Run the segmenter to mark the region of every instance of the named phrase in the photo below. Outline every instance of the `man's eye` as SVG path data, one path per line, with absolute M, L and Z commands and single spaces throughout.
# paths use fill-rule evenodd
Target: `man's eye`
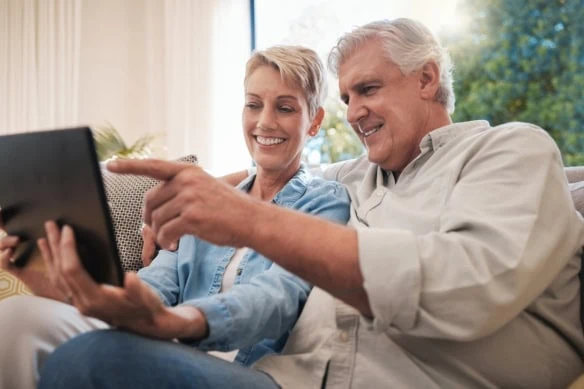
M 367 96 L 373 94 L 379 88 L 376 86 L 370 85 L 372 86 L 364 86 L 362 89 L 362 94 L 366 95 Z
M 255 103 L 249 103 L 245 104 L 245 107 L 249 109 L 255 109 L 259 108 L 259 105 Z
M 294 112 L 294 108 L 289 106 L 280 106 L 279 109 L 282 112 L 289 113 Z

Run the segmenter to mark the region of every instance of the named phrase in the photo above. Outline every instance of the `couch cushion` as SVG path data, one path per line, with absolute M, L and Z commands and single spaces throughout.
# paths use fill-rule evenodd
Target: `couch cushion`
M 576 208 L 583 216 L 584 214 L 584 180 L 579 182 L 574 182 L 569 184 L 570 191 Z
M 584 180 L 579 182 L 570 182 L 569 186 L 574 203 L 577 211 L 584 215 Z M 584 263 L 582 262 L 580 272 L 579 274 L 580 278 L 581 312 L 580 310 L 581 322 L 584 330 L 584 287 L 582 287 L 584 284 Z M 582 255 L 582 259 L 584 262 L 584 253 Z
M 141 256 L 142 242 L 141 236 L 142 216 L 142 210 L 144 202 L 144 193 L 157 184 L 156 180 L 144 176 L 126 175 L 120 175 L 112 173 L 104 169 L 103 174 L 103 179 L 113 224 L 115 230 L 116 240 L 122 266 L 127 271 L 138 271 L 142 266 Z M 197 159 L 193 154 L 179 159 L 177 161 L 193 164 L 197 164 Z
M 573 183 L 584 181 L 584 166 L 576 166 L 572 167 L 566 167 L 565 170 L 568 180 L 568 182 Z

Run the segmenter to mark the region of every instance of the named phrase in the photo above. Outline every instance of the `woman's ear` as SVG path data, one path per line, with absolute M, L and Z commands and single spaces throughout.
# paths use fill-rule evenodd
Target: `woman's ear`
M 325 112 L 323 108 L 324 107 L 319 107 L 315 115 L 308 133 L 311 136 L 315 136 L 318 132 L 322 124 L 322 122 L 324 118 Z

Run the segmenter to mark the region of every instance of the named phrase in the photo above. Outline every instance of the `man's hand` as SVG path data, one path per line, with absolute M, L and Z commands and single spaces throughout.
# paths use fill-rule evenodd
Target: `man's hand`
M 47 238 L 38 241 L 45 264 L 63 283 L 68 291 L 70 301 L 83 314 L 101 319 L 115 326 L 148 336 L 163 339 L 185 338 L 200 339 L 208 333 L 206 320 L 200 310 L 190 306 L 166 307 L 155 292 L 134 273 L 126 273 L 123 287 L 95 283 L 83 267 L 78 256 L 73 229 L 66 225 L 60 230 L 54 222 L 47 222 L 45 226 Z
M 148 192 L 145 197 L 144 221 L 151 227 L 161 247 L 172 250 L 172 244 L 186 234 L 195 235 L 214 244 L 240 247 L 243 243 L 242 236 L 249 232 L 245 222 L 247 220 L 255 201 L 223 182 L 209 175 L 196 166 L 158 160 L 116 160 L 106 165 L 110 171 L 120 174 L 144 175 L 163 181 Z

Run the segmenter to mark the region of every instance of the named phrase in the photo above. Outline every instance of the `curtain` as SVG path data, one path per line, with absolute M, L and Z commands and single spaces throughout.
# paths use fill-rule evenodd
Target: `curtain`
M 0 134 L 77 125 L 103 126 L 109 123 L 116 127 L 128 145 L 146 134 L 164 134 L 156 140 L 158 157 L 173 158 L 196 153 L 203 167 L 217 175 L 249 167 L 250 161 L 241 133 L 241 111 L 243 104 L 243 79 L 245 63 L 250 53 L 249 1 L 242 0 L 0 0 Z
M 169 157 L 175 157 L 195 152 L 202 166 L 216 175 L 243 169 L 249 165 L 249 157 L 241 133 L 241 112 L 243 105 L 243 80 L 245 63 L 250 54 L 249 3 L 241 0 L 166 0 L 165 4 L 165 93 L 167 145 Z
M 45 128 L 53 128 L 74 125 L 77 120 L 77 99 L 79 68 L 80 26 L 81 0 L 0 0 L 0 134 L 13 133 Z

